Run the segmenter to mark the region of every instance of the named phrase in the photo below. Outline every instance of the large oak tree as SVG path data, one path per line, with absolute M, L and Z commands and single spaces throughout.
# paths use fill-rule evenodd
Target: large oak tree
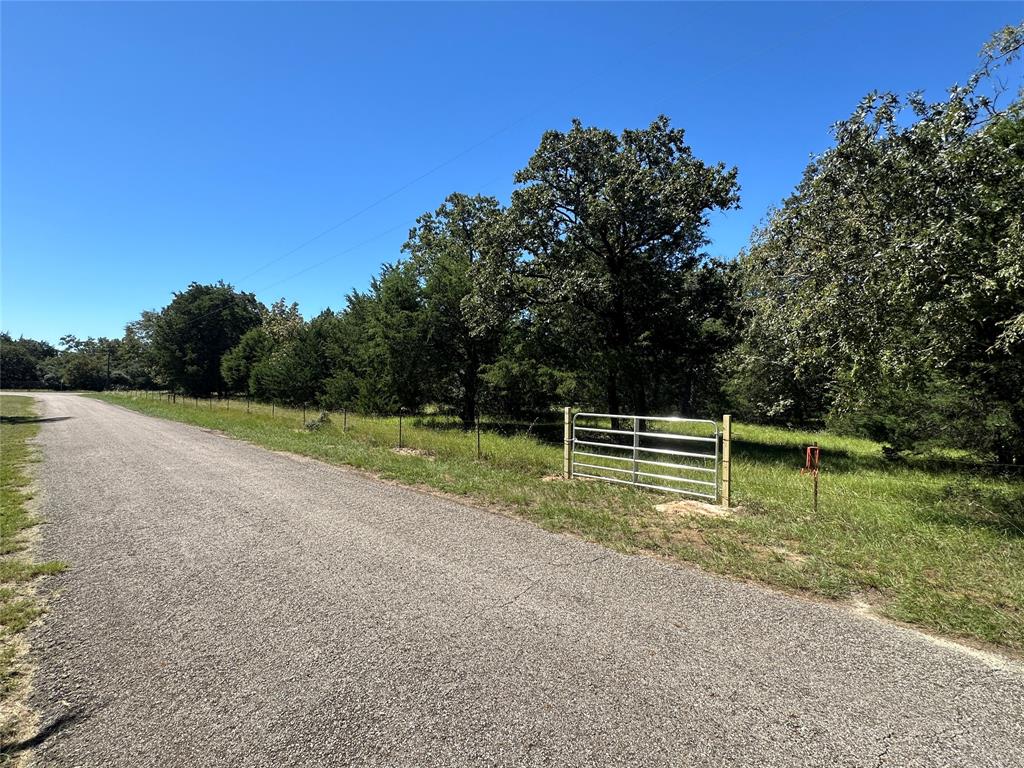
M 737 170 L 699 160 L 686 143 L 684 133 L 662 116 L 643 129 L 616 133 L 574 122 L 569 132 L 546 131 L 534 155 L 514 179 L 520 186 L 513 194 L 507 221 L 523 254 L 516 267 L 533 325 L 550 338 L 553 355 L 583 378 L 599 382 L 605 406 L 613 413 L 629 410 L 642 413 L 668 399 L 662 387 L 668 366 L 686 366 L 687 338 L 700 333 L 700 292 L 696 289 L 696 273 L 703 260 L 709 212 L 738 206 Z

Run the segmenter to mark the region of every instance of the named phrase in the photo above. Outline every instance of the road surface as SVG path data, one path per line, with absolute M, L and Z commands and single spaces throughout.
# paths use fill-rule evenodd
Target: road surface
M 50 583 L 58 592 L 44 626 L 32 637 L 38 667 L 32 697 L 44 730 L 34 758 L 45 766 L 605 766 L 1024 766 L 1024 668 L 941 645 L 911 630 L 871 621 L 839 605 L 816 603 L 644 557 L 627 556 L 473 507 L 374 480 L 360 473 L 267 451 L 208 432 L 73 395 L 42 394 L 42 503 L 42 554 L 67 560 L 72 568 Z

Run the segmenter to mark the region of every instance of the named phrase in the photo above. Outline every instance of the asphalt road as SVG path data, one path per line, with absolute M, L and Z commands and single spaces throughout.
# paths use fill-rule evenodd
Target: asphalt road
M 32 638 L 38 668 L 32 696 L 46 736 L 34 752 L 39 765 L 102 766 L 552 765 L 801 766 L 1024 766 L 1024 667 L 941 646 L 913 631 L 865 619 L 842 606 L 814 603 L 648 558 L 621 555 L 508 518 L 315 462 L 277 454 L 188 426 L 162 421 L 74 395 L 43 394 L 42 449 L 42 553 L 69 561 L 44 626 Z

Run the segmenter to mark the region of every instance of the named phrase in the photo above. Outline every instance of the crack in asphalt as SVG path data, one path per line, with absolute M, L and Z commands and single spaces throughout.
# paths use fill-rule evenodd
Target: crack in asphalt
M 883 749 L 877 756 L 875 764 L 876 768 L 881 768 L 890 751 L 890 744 L 895 735 L 895 731 L 890 731 L 882 738 L 882 743 Z

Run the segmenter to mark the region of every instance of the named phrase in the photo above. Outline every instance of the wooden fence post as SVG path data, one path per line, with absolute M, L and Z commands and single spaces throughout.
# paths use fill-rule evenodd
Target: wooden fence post
M 564 446 L 563 469 L 563 475 L 566 480 L 572 480 L 572 418 L 571 407 L 564 407 Z
M 721 505 L 728 509 L 731 503 L 731 415 L 727 414 L 723 416 L 722 464 Z

